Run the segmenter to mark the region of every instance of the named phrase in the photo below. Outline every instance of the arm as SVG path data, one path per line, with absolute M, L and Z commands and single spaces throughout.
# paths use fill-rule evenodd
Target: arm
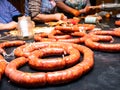
M 17 27 L 17 23 L 13 21 L 11 22 L 6 24 L 0 23 L 0 30 L 12 30 L 16 28 Z
M 86 13 L 90 11 L 90 4 L 89 0 L 87 0 L 86 4 L 87 2 L 87 6 L 83 9 L 78 10 L 71 7 L 67 5 L 62 1 L 64 0 L 61 0 L 56 2 L 58 8 L 60 8 L 60 9 L 65 11 L 65 12 L 75 15 L 73 16 L 78 16 L 83 13 Z
M 40 9 L 42 0 L 29 0 L 29 4 L 28 8 L 29 6 L 30 15 L 32 18 L 32 20 L 37 21 L 46 22 L 56 20 L 61 20 L 67 17 L 63 15 L 65 14 L 58 13 L 54 14 L 47 14 L 41 13 Z
M 91 7 L 90 0 L 87 0 L 86 5 L 86 7 L 80 10 L 78 10 L 82 13 L 86 13 L 90 11 L 91 9 Z
M 61 9 L 62 10 L 66 11 L 65 12 L 73 14 L 74 16 L 78 16 L 82 13 L 78 11 L 80 10 L 78 10 L 74 9 L 65 4 L 63 1 L 59 1 L 57 2 L 56 3 L 57 7 Z
M 6 6 L 8 6 L 9 12 L 10 13 L 12 17 L 21 15 L 21 13 L 17 10 L 15 6 L 13 6 L 10 2 L 6 2 Z
M 65 17 L 64 14 L 60 13 L 55 13 L 57 14 L 39 14 L 32 19 L 36 21 L 46 22 L 53 21 L 57 21 L 66 19 L 66 15 Z

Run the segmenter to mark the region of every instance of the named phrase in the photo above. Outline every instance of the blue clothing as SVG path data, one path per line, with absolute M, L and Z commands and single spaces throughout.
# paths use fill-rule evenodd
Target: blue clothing
M 13 17 L 17 15 L 20 15 L 20 13 L 9 1 L 5 0 L 0 0 L 0 23 L 8 23 L 12 21 L 13 21 L 12 18 Z
M 79 10 L 84 8 L 89 2 L 89 0 L 64 0 L 67 5 L 75 9 L 78 9 Z
M 29 16 L 28 2 L 30 1 L 26 0 L 25 1 L 24 7 L 25 9 L 25 16 Z
M 51 4 L 50 0 L 42 0 L 41 4 L 41 8 L 40 9 L 41 13 L 53 13 L 55 7 Z
M 55 2 L 59 1 L 57 0 L 54 1 L 54 0 L 52 1 L 55 3 L 54 4 L 50 1 L 52 0 L 25 0 L 25 15 L 31 15 L 29 16 L 34 17 L 40 13 L 43 14 L 50 14 L 55 12 L 56 10 L 56 3 Z

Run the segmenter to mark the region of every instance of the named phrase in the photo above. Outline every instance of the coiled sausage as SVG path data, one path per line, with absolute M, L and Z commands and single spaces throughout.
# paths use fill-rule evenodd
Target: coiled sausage
M 58 43 L 53 43 L 48 46 L 50 48 L 44 48 L 37 51 L 35 51 L 34 55 L 32 52 L 32 55 L 28 58 L 30 58 L 29 63 L 29 65 L 36 69 L 41 70 L 55 70 L 62 69 L 66 67 L 69 67 L 74 65 L 79 61 L 80 55 L 79 51 L 68 45 L 66 45 Z M 51 53 L 54 54 L 61 53 L 58 51 L 59 50 L 54 48 L 63 48 L 65 53 L 68 54 L 68 55 L 61 58 L 57 58 L 43 59 L 41 57 L 49 55 L 51 55 Z
M 84 74 L 92 68 L 94 64 L 94 55 L 93 51 L 88 48 L 84 46 L 75 44 L 71 44 L 72 48 L 73 47 L 79 50 L 83 55 L 83 60 L 74 66 L 66 69 L 64 70 L 55 71 L 51 72 L 38 72 L 32 73 L 24 72 L 16 69 L 23 65 L 27 63 L 28 63 L 29 60 L 27 58 L 23 57 L 18 58 L 11 61 L 7 66 L 5 70 L 5 73 L 8 78 L 13 82 L 20 85 L 28 87 L 30 87 L 43 86 L 48 84 L 52 85 L 53 83 L 53 85 L 57 84 L 68 83 L 78 78 Z M 69 46 L 70 44 L 71 43 L 63 43 Z M 64 44 L 60 42 L 59 44 Z M 50 44 L 52 43 L 47 43 Z
M 120 51 L 120 44 L 105 44 L 97 42 L 99 41 L 104 41 L 102 40 L 107 41 L 111 40 L 110 39 L 110 36 L 106 36 L 106 37 L 102 39 L 103 38 L 97 37 L 99 38 L 93 38 L 95 39 L 91 38 L 85 40 L 85 45 L 93 49 L 98 50 L 110 52 L 116 52 Z M 110 35 L 120 37 L 120 34 L 118 30 L 115 30 L 111 31 L 96 31 L 91 34 L 95 35 L 93 34 L 106 35 Z M 111 39 L 112 41 L 113 43 L 113 39 Z M 103 37 L 103 36 L 102 35 L 102 37 Z

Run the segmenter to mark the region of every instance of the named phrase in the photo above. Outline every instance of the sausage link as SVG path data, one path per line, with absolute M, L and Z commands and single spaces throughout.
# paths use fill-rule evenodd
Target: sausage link
M 93 49 L 98 50 L 109 52 L 116 52 L 120 51 L 120 44 L 114 43 L 116 44 L 112 44 L 106 43 L 107 44 L 103 43 L 99 43 L 99 41 L 110 41 L 110 39 L 112 43 L 114 40 L 112 37 L 113 36 L 120 37 L 120 30 L 118 29 L 115 30 L 109 31 L 95 31 L 90 33 L 90 35 L 97 35 L 97 38 L 89 38 L 86 40 L 85 41 L 85 45 Z M 112 35 L 110 36 L 99 36 L 101 35 Z
M 52 32 L 48 34 L 48 38 L 53 39 L 68 39 L 72 37 L 69 35 L 64 35 L 67 33 L 64 33 L 58 30 L 52 30 Z
M 18 58 L 17 58 L 11 61 L 7 66 L 5 70 L 5 72 L 6 76 L 10 78 L 11 81 L 22 86 L 23 86 L 27 87 L 25 86 L 29 87 L 33 86 L 32 87 L 42 86 L 46 84 L 46 73 L 39 72 L 35 73 L 32 73 L 24 72 L 16 69 L 27 63 L 28 61 L 28 59 L 24 57 L 20 57 Z
M 48 39 L 48 34 L 44 33 L 39 33 L 41 34 L 36 34 L 34 35 L 34 39 L 35 41 L 44 42 L 51 42 L 49 41 L 54 42 L 57 40 L 52 38 L 50 39 Z
M 68 83 L 74 80 L 75 80 L 87 72 L 93 67 L 94 63 L 94 55 L 93 51 L 85 46 L 74 44 L 59 42 L 55 42 L 53 43 L 52 41 L 52 44 L 48 42 L 44 43 L 42 41 L 43 46 L 45 46 L 44 44 L 48 44 L 47 46 L 49 47 L 50 45 L 50 48 L 53 47 L 57 46 L 58 44 L 60 45 L 62 45 L 60 44 L 65 45 L 69 47 L 68 49 L 72 48 L 72 47 L 79 50 L 80 54 L 81 52 L 83 56 L 83 60 L 79 62 L 74 66 L 68 68 L 64 70 L 55 71 L 49 72 L 40 72 L 34 73 L 36 72 L 30 73 L 29 73 L 18 70 L 17 69 L 23 65 L 27 63 L 28 63 L 29 59 L 28 59 L 24 57 L 17 58 L 11 61 L 7 66 L 5 70 L 5 73 L 8 78 L 13 82 L 20 85 L 28 87 L 30 87 L 43 86 L 48 84 L 52 85 L 50 84 L 57 84 Z
M 1 79 L 3 74 L 4 74 L 6 66 L 7 66 L 7 62 L 1 54 L 0 57 L 0 81 Z
M 94 63 L 94 55 L 93 51 L 92 51 L 88 48 L 84 46 L 75 44 L 72 44 L 72 46 L 80 51 L 83 55 L 84 56 L 82 62 L 80 62 L 76 65 L 70 68 L 64 70 L 52 72 L 48 72 L 47 75 L 47 82 L 50 84 L 56 84 L 67 83 L 77 79 L 78 78 L 87 72 L 93 67 Z
M 102 39 L 98 38 L 94 39 L 96 38 L 92 39 L 86 39 L 85 41 L 85 45 L 91 48 L 92 49 L 104 51 L 109 52 L 116 52 L 120 51 L 120 44 L 109 44 L 105 43 L 107 44 L 100 43 L 97 41 L 102 41 Z M 108 35 L 107 38 L 108 36 L 108 40 L 106 38 L 104 41 L 107 40 L 107 41 L 111 39 L 109 37 Z
M 40 70 L 55 70 L 64 68 L 65 66 L 68 67 L 72 66 L 77 63 L 80 57 L 80 55 L 79 51 L 78 51 L 72 47 L 68 47 L 68 45 L 61 44 L 57 43 L 56 42 L 54 46 L 54 43 L 52 45 L 51 43 L 48 47 L 50 48 L 43 48 L 42 50 L 38 50 L 36 54 L 40 53 L 38 54 L 42 55 L 40 56 L 35 57 L 37 56 L 33 54 L 29 57 L 30 59 L 29 63 L 31 67 L 32 65 L 32 67 L 37 69 Z M 59 48 L 63 48 L 66 53 L 69 54 L 71 54 L 62 58 L 43 59 L 41 57 L 48 55 L 50 55 L 52 54 L 50 53 L 55 54 L 59 53 L 57 54 L 61 53 L 56 49 L 55 48 Z M 37 58 L 40 57 L 40 59 Z M 56 47 L 54 48 L 52 47 Z
M 57 26 L 53 29 L 58 30 L 59 30 L 63 32 L 73 32 L 77 31 L 78 32 L 79 31 L 79 27 L 75 26 L 70 27 L 68 26 L 69 27 L 65 26 Z
M 3 49 L 6 47 L 19 46 L 25 44 L 25 41 L 17 40 L 13 41 L 8 41 L 1 43 L 0 44 L 0 53 L 4 55 L 5 53 L 6 55 L 6 51 Z
M 42 56 L 43 57 L 54 55 L 54 56 L 57 55 L 61 55 L 65 53 L 63 52 L 65 52 L 63 48 L 43 48 L 45 49 L 36 50 L 33 52 L 32 53 L 29 57 L 30 61 L 29 59 L 29 66 L 35 69 L 40 70 L 58 70 L 65 67 L 65 62 L 66 61 L 62 60 L 62 58 L 49 58 L 45 59 L 44 57 L 42 60 Z
M 24 45 L 17 47 L 14 51 L 14 55 L 19 57 L 24 56 L 24 57 L 28 57 L 32 51 L 45 47 L 46 47 L 50 44 L 48 43 L 53 43 L 51 42 L 41 42 L 43 43 L 39 42 L 35 42 L 37 43 L 29 43 L 28 45 L 28 43 Z
M 14 41 L 8 41 L 1 43 L 0 42 L 0 46 L 1 48 L 6 47 L 17 46 L 25 44 L 25 41 L 16 40 Z

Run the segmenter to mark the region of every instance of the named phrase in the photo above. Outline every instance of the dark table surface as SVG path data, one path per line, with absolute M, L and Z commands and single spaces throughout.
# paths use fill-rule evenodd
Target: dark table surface
M 25 88 L 14 84 L 8 81 L 10 80 L 4 76 L 3 77 L 0 83 L 0 90 L 31 90 L 120 90 L 120 52 L 113 53 L 97 51 L 94 51 L 94 59 L 95 63 L 93 69 L 89 72 L 84 75 L 78 79 L 70 83 L 62 85 L 49 86 L 34 88 Z M 104 27 L 104 29 L 108 30 L 112 29 L 111 30 L 116 27 L 114 24 L 115 19 L 111 18 L 112 19 L 107 19 L 101 23 Z M 27 66 L 23 66 L 21 69 L 21 70 L 26 71 L 30 71 L 30 68 Z M 120 39 L 118 38 L 116 38 L 116 42 L 118 43 L 119 42 L 120 44 Z M 15 58 L 13 57 L 9 58 L 6 60 L 10 61 Z M 13 49 L 14 48 L 6 48 L 10 50 L 9 51 Z M 98 27 L 100 27 L 99 25 Z

